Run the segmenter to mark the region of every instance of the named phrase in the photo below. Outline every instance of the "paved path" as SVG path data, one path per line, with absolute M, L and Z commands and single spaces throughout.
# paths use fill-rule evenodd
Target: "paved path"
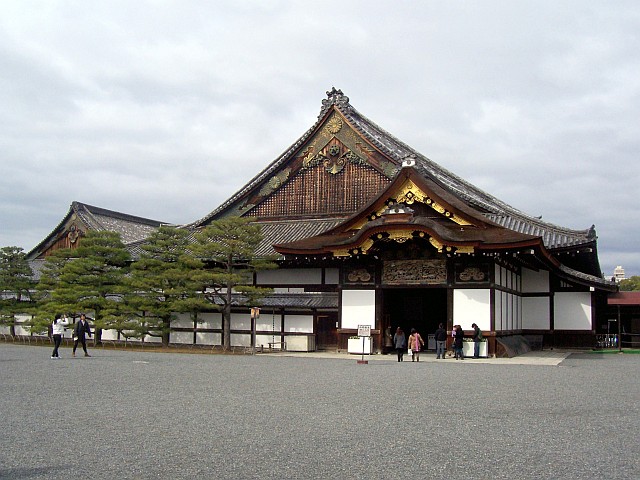
M 460 479 L 640 479 L 640 355 L 609 355 L 550 353 L 513 359 L 423 361 L 398 363 L 390 356 L 380 356 L 366 365 L 358 365 L 355 356 L 214 355 L 141 352 L 91 349 L 92 358 L 70 358 L 70 348 L 61 349 L 62 360 L 49 360 L 50 348 L 0 344 L 0 479 L 180 479 L 203 478 L 236 479 L 387 479 L 391 478 Z

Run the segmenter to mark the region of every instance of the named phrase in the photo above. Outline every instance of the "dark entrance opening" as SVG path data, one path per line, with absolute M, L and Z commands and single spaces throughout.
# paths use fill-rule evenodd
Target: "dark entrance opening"
M 446 329 L 447 319 L 447 288 L 397 288 L 397 289 L 384 289 L 383 308 L 383 317 L 386 324 L 384 328 L 391 327 L 391 336 L 395 333 L 397 327 L 400 326 L 408 337 L 412 328 L 416 329 L 425 340 L 425 349 L 429 348 L 428 341 L 428 335 L 432 335 L 438 327 L 438 323 L 443 323 Z
M 338 318 L 338 313 L 327 312 L 326 313 L 318 314 L 316 318 L 316 348 L 319 350 L 337 350 L 338 346 L 337 324 Z

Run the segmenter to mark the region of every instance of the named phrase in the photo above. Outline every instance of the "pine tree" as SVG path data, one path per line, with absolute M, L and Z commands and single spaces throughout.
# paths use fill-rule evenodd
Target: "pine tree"
M 33 272 L 26 258 L 26 255 L 21 248 L 13 246 L 0 248 L 0 325 L 8 326 L 10 330 L 10 335 L 15 335 L 15 316 L 18 314 L 31 312 L 34 304 L 31 293 L 36 283 L 33 279 Z
M 196 257 L 201 259 L 201 267 L 193 276 L 200 284 L 203 298 L 207 299 L 214 308 L 222 312 L 223 348 L 228 348 L 231 344 L 230 331 L 231 305 L 256 306 L 261 298 L 272 292 L 272 289 L 258 288 L 253 285 L 253 274 L 257 271 L 278 268 L 271 258 L 261 258 L 256 256 L 256 251 L 262 239 L 261 226 L 251 223 L 252 219 L 244 217 L 226 217 L 213 222 L 194 235 L 195 241 L 190 247 Z
M 168 346 L 171 321 L 177 313 L 186 312 L 195 313 L 207 304 L 195 296 L 199 285 L 194 282 L 192 272 L 202 264 L 191 256 L 187 249 L 190 234 L 189 230 L 167 226 L 162 226 L 149 236 L 140 247 L 142 251 L 139 257 L 131 266 L 131 271 L 127 281 L 128 293 L 125 300 L 131 316 L 137 318 L 136 324 L 125 333 L 142 338 L 147 335 L 162 337 L 163 345 Z
M 55 251 L 47 259 L 37 288 L 41 293 L 39 312 L 34 323 L 34 328 L 42 327 L 44 321 L 57 313 L 65 313 L 75 317 L 82 313 L 93 314 L 93 321 L 96 329 L 95 342 L 100 343 L 101 330 L 121 321 L 123 314 L 122 298 L 125 292 L 124 280 L 130 261 L 130 256 L 117 233 L 106 231 L 89 231 L 76 249 L 63 249 Z

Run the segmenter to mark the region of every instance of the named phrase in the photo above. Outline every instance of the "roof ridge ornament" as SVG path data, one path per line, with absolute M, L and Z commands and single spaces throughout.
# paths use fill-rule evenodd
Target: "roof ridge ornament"
M 415 166 L 416 162 L 416 156 L 412 154 L 411 155 L 407 155 L 403 160 L 402 162 L 402 166 L 403 168 L 407 167 L 411 167 Z
M 322 101 L 322 107 L 318 119 L 324 116 L 333 104 L 334 105 L 341 108 L 350 109 L 349 98 L 343 94 L 342 90 L 332 87 L 332 89 L 326 92 L 328 98 L 323 100 Z

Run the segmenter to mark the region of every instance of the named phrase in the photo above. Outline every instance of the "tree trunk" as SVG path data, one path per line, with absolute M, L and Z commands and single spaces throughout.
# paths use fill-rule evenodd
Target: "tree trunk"
M 171 319 L 169 318 L 163 318 L 162 340 L 162 344 L 164 348 L 169 346 L 170 336 L 170 327 Z
M 231 306 L 230 302 L 224 306 L 222 312 L 223 339 L 222 345 L 224 349 L 229 349 L 231 345 L 230 336 L 230 326 Z

